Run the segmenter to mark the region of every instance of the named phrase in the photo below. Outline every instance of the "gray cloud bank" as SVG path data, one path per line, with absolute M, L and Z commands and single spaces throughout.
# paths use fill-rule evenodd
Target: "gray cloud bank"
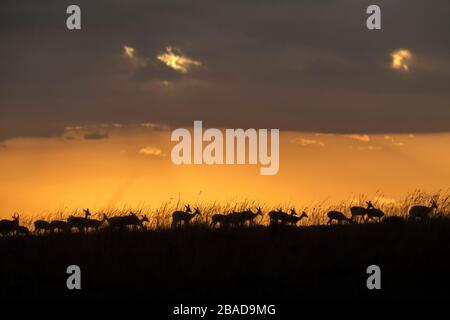
M 82 10 L 82 31 L 68 31 L 65 26 L 65 9 L 71 1 L 6 1 L 0 3 L 0 33 L 2 41 L 0 56 L 0 140 L 26 136 L 55 136 L 63 134 L 65 126 L 101 123 L 162 123 L 172 127 L 192 125 L 193 120 L 202 120 L 207 127 L 249 127 L 321 132 L 353 133 L 438 132 L 449 131 L 450 107 L 450 2 L 440 0 L 429 2 L 416 0 L 378 1 L 382 11 L 382 31 L 370 31 L 365 28 L 365 9 L 371 1 L 255 1 L 184 1 L 180 0 L 130 1 L 77 1 Z M 182 75 L 155 59 L 168 46 L 172 46 L 203 64 Z M 409 49 L 414 57 L 409 73 L 390 69 L 390 53 L 399 48 Z M 131 46 L 145 63 L 135 65 L 124 59 L 123 45 Z

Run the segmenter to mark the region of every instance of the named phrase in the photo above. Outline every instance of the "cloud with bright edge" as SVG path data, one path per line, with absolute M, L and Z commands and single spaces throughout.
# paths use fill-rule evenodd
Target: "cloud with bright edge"
M 387 135 L 385 135 L 384 138 L 384 140 L 391 142 L 394 146 L 398 146 L 400 147 L 406 145 L 402 142 L 396 141 L 394 137 Z
M 292 143 L 297 144 L 304 146 L 310 146 L 314 145 L 322 147 L 326 146 L 325 145 L 325 143 L 317 140 L 312 139 L 300 138 L 296 138 L 291 140 Z
M 171 47 L 166 47 L 166 52 L 161 54 L 157 56 L 157 59 L 164 63 L 167 66 L 181 73 L 186 73 L 190 70 L 192 66 L 200 66 L 201 62 L 190 58 L 181 54 L 178 50 L 174 49 Z M 178 51 L 178 53 L 174 52 Z
M 135 49 L 129 46 L 125 46 L 127 45 L 123 46 L 125 56 L 131 59 L 133 59 L 135 56 Z
M 352 134 L 348 135 L 345 135 L 346 137 L 350 139 L 355 140 L 362 142 L 370 142 L 370 138 L 369 135 L 365 134 Z
M 412 55 L 410 51 L 406 49 L 399 49 L 391 53 L 392 62 L 391 63 L 391 67 L 394 69 L 398 70 L 409 71 L 409 64 L 412 59 Z
M 142 57 L 137 54 L 136 49 L 130 46 L 124 45 L 123 48 L 123 57 L 130 62 L 132 66 L 137 67 L 144 67 L 148 65 L 148 60 L 150 59 Z

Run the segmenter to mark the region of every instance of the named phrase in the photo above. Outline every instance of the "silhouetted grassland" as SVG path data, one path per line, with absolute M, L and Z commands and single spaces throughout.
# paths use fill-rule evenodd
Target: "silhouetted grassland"
M 3 297 L 67 298 L 74 297 L 92 297 L 96 298 L 119 297 L 165 299 L 223 299 L 230 298 L 269 299 L 330 298 L 349 299 L 372 298 L 450 298 L 450 219 L 443 217 L 436 217 L 426 222 L 379 223 L 355 225 L 292 227 L 256 227 L 220 229 L 212 230 L 202 223 L 176 230 L 164 229 L 135 232 L 114 232 L 106 230 L 97 233 L 83 234 L 57 234 L 35 237 L 6 237 L 0 240 L 0 292 Z M 72 264 L 80 265 L 82 272 L 82 291 L 75 292 L 66 289 L 66 267 Z M 366 267 L 373 264 L 380 265 L 382 272 L 382 291 L 375 292 L 366 289 Z
M 210 216 L 215 213 L 224 213 L 265 205 L 249 201 L 236 204 L 198 204 L 203 214 L 193 220 L 193 224 L 185 228 L 170 229 L 170 213 L 181 207 L 181 203 L 166 203 L 151 212 L 143 208 L 132 211 L 149 215 L 150 222 L 146 231 L 113 231 L 105 227 L 98 232 L 78 233 L 57 233 L 38 236 L 9 236 L 0 238 L 0 297 L 70 298 L 147 298 L 159 300 L 234 299 L 297 300 L 301 298 L 341 299 L 388 298 L 450 298 L 450 218 L 448 214 L 448 192 L 429 194 L 417 191 L 396 203 L 371 200 L 389 216 L 403 217 L 403 219 L 388 219 L 380 223 L 350 224 L 326 226 L 326 211 L 341 210 L 349 216 L 349 205 L 363 204 L 367 198 L 362 195 L 358 201 L 347 201 L 336 205 L 312 204 L 297 209 L 298 213 L 305 208 L 311 218 L 296 227 L 276 226 L 268 227 L 267 215 L 253 227 L 213 229 L 209 227 Z M 428 204 L 431 199 L 437 200 L 438 208 L 429 220 L 413 222 L 406 219 L 409 206 L 416 204 Z M 66 267 L 73 264 L 79 265 L 82 272 L 82 291 L 69 291 L 66 287 Z M 366 268 L 371 264 L 379 265 L 382 272 L 382 291 L 369 291 L 366 286 Z M 97 216 L 125 214 L 130 208 L 99 210 Z M 67 217 L 68 212 L 63 210 L 43 217 L 49 220 Z M 291 204 L 283 204 L 282 208 L 290 208 Z M 272 208 L 265 206 L 264 213 Z
M 230 203 L 209 203 L 198 201 L 191 203 L 191 207 L 199 207 L 202 214 L 193 220 L 197 223 L 210 223 L 212 214 L 221 213 L 229 213 L 235 211 L 242 211 L 250 208 L 255 211 L 256 207 L 261 207 L 265 216 L 254 219 L 256 223 L 262 225 L 269 225 L 269 220 L 267 213 L 271 210 L 281 208 L 287 212 L 294 207 L 299 214 L 304 210 L 310 218 L 301 220 L 298 226 L 306 226 L 321 225 L 326 223 L 328 219 L 326 215 L 328 211 L 335 210 L 341 211 L 349 217 L 350 216 L 349 207 L 356 205 L 366 207 L 366 200 L 371 200 L 376 207 L 384 211 L 387 216 L 395 216 L 407 218 L 409 208 L 413 205 L 421 204 L 428 205 L 432 199 L 436 201 L 438 209 L 433 216 L 445 215 L 448 211 L 450 189 L 429 193 L 421 190 L 417 190 L 396 201 L 386 198 L 379 192 L 374 196 L 370 197 L 363 194 L 336 203 L 325 200 L 316 202 L 307 202 L 299 205 L 292 202 L 287 202 L 271 205 L 247 199 L 243 201 Z M 145 225 L 149 229 L 169 228 L 171 224 L 171 213 L 177 210 L 184 210 L 185 203 L 180 200 L 171 200 L 156 207 L 140 206 L 126 206 L 111 208 L 101 208 L 92 212 L 92 218 L 102 219 L 104 214 L 108 216 L 126 215 L 131 211 L 139 215 L 144 214 L 151 220 Z M 31 216 L 21 218 L 21 224 L 33 229 L 33 221 L 40 219 L 49 221 L 55 219 L 67 219 L 69 215 L 84 216 L 82 209 L 60 208 L 53 212 L 35 213 Z

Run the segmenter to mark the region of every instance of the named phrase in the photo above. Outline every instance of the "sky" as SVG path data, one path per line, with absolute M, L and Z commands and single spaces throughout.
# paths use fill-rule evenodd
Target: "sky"
M 382 11 L 382 30 L 371 31 L 366 28 L 366 8 L 372 2 L 355 0 L 337 1 L 183 1 L 179 0 L 131 1 L 77 1 L 82 13 L 82 30 L 69 31 L 66 27 L 68 1 L 4 1 L 0 5 L 0 36 L 2 43 L 0 54 L 0 216 L 15 210 L 30 211 L 48 210 L 63 205 L 100 207 L 119 205 L 124 202 L 156 204 L 181 195 L 188 201 L 201 196 L 208 200 L 228 200 L 247 196 L 275 203 L 328 197 L 338 199 L 357 193 L 383 192 L 394 198 L 413 188 L 437 189 L 449 187 L 448 148 L 450 129 L 450 3 L 446 1 L 377 1 Z M 208 128 L 279 128 L 281 133 L 280 173 L 273 177 L 261 177 L 255 166 L 174 166 L 170 160 L 170 131 L 179 127 L 191 127 L 194 120 L 202 120 Z

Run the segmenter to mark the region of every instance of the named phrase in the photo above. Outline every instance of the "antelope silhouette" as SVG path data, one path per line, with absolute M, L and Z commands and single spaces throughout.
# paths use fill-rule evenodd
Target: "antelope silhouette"
M 352 222 L 355 218 L 355 221 L 357 221 L 356 218 L 360 218 L 357 220 L 361 221 L 361 219 L 364 219 L 365 215 L 366 215 L 368 210 L 374 207 L 370 200 L 367 203 L 366 201 L 367 206 L 366 208 L 358 206 L 352 206 L 350 209 L 351 214 L 351 218 Z
M 289 215 L 284 219 L 286 219 L 286 223 L 293 225 L 295 225 L 301 220 L 304 218 L 308 218 L 308 216 L 304 210 L 301 215 L 298 217 L 297 218 L 295 210 L 292 210 L 290 215 Z
M 379 209 L 372 206 L 372 207 L 367 209 L 366 211 L 367 221 L 373 220 L 377 220 L 380 222 L 381 220 L 384 216 L 385 215 L 383 211 Z
M 433 200 L 429 203 L 432 205 L 428 207 L 419 205 L 411 207 L 409 211 L 409 214 L 410 218 L 414 220 L 418 218 L 422 220 L 424 220 L 428 219 L 430 214 L 432 213 L 434 209 L 437 209 L 437 203 Z
M 211 221 L 210 226 L 213 227 L 214 227 L 219 223 L 221 227 L 223 227 L 228 226 L 231 222 L 229 215 L 221 214 L 213 214 L 211 217 Z
M 148 218 L 144 214 L 141 219 L 134 213 L 130 211 L 130 214 L 125 216 L 116 216 L 108 218 L 104 213 L 104 221 L 107 221 L 111 229 L 112 228 L 118 228 L 123 230 L 124 229 L 131 226 L 131 227 L 136 228 L 140 227 L 141 229 L 145 229 L 144 222 L 149 222 Z
M 273 210 L 268 213 L 269 218 L 270 220 L 270 224 L 272 225 L 283 221 L 283 217 L 288 215 L 287 213 L 283 212 L 281 208 L 276 209 L 278 210 Z
M 202 214 L 198 208 L 194 208 L 194 213 L 189 213 L 192 212 L 190 206 L 188 205 L 184 207 L 187 209 L 184 211 L 176 211 L 172 213 L 172 227 L 177 227 L 182 225 L 180 224 L 188 225 L 193 218 L 197 215 L 198 215 Z
M 250 225 L 252 225 L 254 224 L 254 220 L 258 215 L 262 217 L 263 217 L 263 215 L 261 207 L 258 207 L 256 212 L 254 213 L 250 210 L 244 211 L 241 215 L 241 219 L 243 220 L 243 224 L 244 224 L 248 221 Z
M 242 217 L 241 217 L 244 211 L 236 211 L 229 213 L 226 217 L 228 223 L 235 227 L 242 226 L 243 224 Z
M 92 219 L 88 218 L 86 221 L 86 230 L 93 229 L 96 231 L 98 231 L 98 230 L 102 224 L 106 221 L 104 217 L 103 220 Z M 148 221 L 148 219 L 146 218 L 147 220 L 145 221 Z
M 67 221 L 57 220 L 52 220 L 50 223 L 50 230 L 52 233 L 56 231 L 57 230 L 59 230 L 63 232 L 68 232 L 70 229 L 69 223 Z
M 335 220 L 340 224 L 345 221 L 350 223 L 352 222 L 351 218 L 347 218 L 342 212 L 338 211 L 330 211 L 326 214 L 329 219 L 327 223 L 328 225 L 332 224 L 332 221 Z
M 34 233 L 37 234 L 48 232 L 52 231 L 51 230 L 51 224 L 48 222 L 44 220 L 36 220 L 34 223 Z
M 251 209 L 250 209 L 243 211 L 238 212 L 234 212 L 228 215 L 227 218 L 234 226 L 244 226 L 248 221 L 250 225 L 254 224 L 254 220 L 258 215 L 263 216 L 262 211 L 260 207 L 258 207 L 256 213 L 253 213 Z
M 289 214 L 285 212 L 284 213 L 280 207 L 278 210 L 274 211 L 270 211 L 268 214 L 270 219 L 270 223 L 271 225 L 279 223 L 283 224 L 290 223 L 291 223 L 292 219 L 292 217 L 295 217 L 297 213 L 296 212 L 294 208 L 291 209 Z
M 67 219 L 68 224 L 70 229 L 74 228 L 78 229 L 79 232 L 84 232 L 86 229 L 86 222 L 91 214 L 88 208 L 83 210 L 85 214 L 85 217 L 81 217 L 71 216 Z
M 19 226 L 19 216 L 16 212 L 12 217 L 12 220 L 5 219 L 1 220 L 0 221 L 0 234 L 2 234 L 4 236 L 11 234 L 12 234 L 17 231 L 17 230 Z
M 30 235 L 30 232 L 28 228 L 24 226 L 18 226 L 18 228 L 16 230 L 16 234 L 18 235 L 22 235 L 26 236 Z

